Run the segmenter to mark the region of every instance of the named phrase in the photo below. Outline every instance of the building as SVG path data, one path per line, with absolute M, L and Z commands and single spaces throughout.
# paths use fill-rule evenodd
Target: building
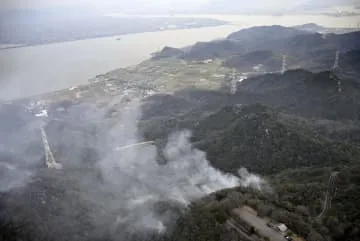
M 245 206 L 241 208 L 232 209 L 231 214 L 231 218 L 229 221 L 234 230 L 236 230 L 242 238 L 241 240 L 245 240 L 244 237 L 248 240 L 264 240 L 264 239 L 272 241 L 286 241 L 288 240 L 284 237 L 284 233 L 277 230 L 287 231 L 287 227 L 283 224 L 275 225 L 274 228 L 268 226 L 268 221 L 265 219 L 258 216 L 256 211 L 249 207 Z

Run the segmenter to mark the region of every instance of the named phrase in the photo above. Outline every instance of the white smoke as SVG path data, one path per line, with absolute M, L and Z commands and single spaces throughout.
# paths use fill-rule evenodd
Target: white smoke
M 168 218 L 157 213 L 150 204 L 160 202 L 175 203 L 185 208 L 192 201 L 219 190 L 239 186 L 250 186 L 260 190 L 266 182 L 258 176 L 252 174 L 243 168 L 239 171 L 240 177 L 221 172 L 210 165 L 204 152 L 194 148 L 190 141 L 191 131 L 185 130 L 171 134 L 165 147 L 162 151 L 166 160 L 166 164 L 158 164 L 158 151 L 155 145 L 136 146 L 111 153 L 98 164 L 107 183 L 121 193 L 121 206 L 125 208 L 128 216 L 118 217 L 116 222 L 119 224 L 131 221 L 133 227 L 144 230 L 162 231 L 166 230 Z M 114 145 L 119 147 L 141 142 L 137 130 L 137 121 L 141 115 L 138 108 L 134 106 L 123 111 L 119 123 L 110 131 Z
M 19 168 L 12 164 L 8 163 L 1 163 L 0 161 L 0 192 L 5 192 L 14 188 L 20 187 L 24 185 L 30 178 L 32 173 L 24 168 Z
M 250 187 L 252 188 L 260 191 L 261 190 L 268 189 L 270 188 L 267 182 L 263 178 L 258 175 L 250 173 L 246 168 L 241 168 L 238 170 L 238 174 L 240 178 L 240 185 L 244 187 Z
M 41 146 L 35 147 L 32 145 L 40 140 L 40 131 L 33 127 L 37 125 L 36 120 L 34 120 L 29 112 L 13 105 L 4 105 L 0 102 L 0 182 L 0 192 L 5 192 L 15 188 L 24 186 L 29 181 L 33 174 L 35 166 L 38 164 L 42 157 Z
M 97 227 L 105 227 L 119 240 L 128 240 L 124 233 L 153 232 L 165 232 L 174 222 L 179 214 L 193 201 L 218 190 L 239 186 L 253 187 L 260 190 L 266 182 L 256 175 L 250 173 L 245 169 L 240 169 L 239 176 L 224 173 L 212 167 L 206 158 L 205 153 L 193 147 L 190 141 L 191 132 L 187 130 L 174 133 L 170 135 L 164 148 L 160 150 L 153 144 L 133 145 L 143 141 L 138 132 L 138 121 L 141 116 L 141 112 L 137 104 L 130 104 L 119 112 L 118 120 L 110 130 L 106 128 L 100 129 L 108 136 L 100 143 L 94 141 L 94 147 L 104 155 L 95 163 L 95 170 L 100 172 L 100 179 L 84 174 L 86 170 L 70 170 L 71 174 L 67 173 L 66 164 L 64 171 L 66 175 L 76 175 L 76 179 L 79 183 L 80 194 L 82 199 L 92 203 L 92 222 Z M 81 152 L 76 150 L 76 145 L 66 158 L 79 163 Z M 104 112 L 90 114 L 92 120 L 104 120 Z M 79 140 L 73 140 L 59 139 L 68 146 L 79 144 Z M 16 177 L 16 183 L 6 187 L 24 185 L 26 181 Z M 159 151 L 163 154 L 166 160 L 165 164 L 159 163 Z M 19 170 L 9 164 L 6 169 L 13 168 L 12 173 Z M 78 113 L 82 119 L 90 115 Z M 72 202 L 65 198 L 62 202 Z M 65 220 L 69 217 L 56 217 Z M 22 172 L 30 176 L 32 173 Z

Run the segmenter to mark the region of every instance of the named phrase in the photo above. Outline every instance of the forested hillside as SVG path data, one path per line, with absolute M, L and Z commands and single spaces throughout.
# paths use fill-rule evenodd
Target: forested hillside
M 234 33 L 224 40 L 201 43 L 182 49 L 167 47 L 136 67 L 116 70 L 94 80 L 90 85 L 81 87 L 84 96 L 73 100 L 68 97 L 77 95 L 69 90 L 39 97 L 45 100 L 23 100 L 0 104 L 0 190 L 0 240 L 13 241 L 67 241 L 71 240 L 90 241 L 244 241 L 228 229 L 234 208 L 251 207 L 262 220 L 285 224 L 296 236 L 308 241 L 358 241 L 360 236 L 360 137 L 359 32 L 326 35 L 283 26 L 268 26 L 247 29 Z M 61 165 L 51 166 L 48 159 L 52 156 Z M 281 71 L 285 54 L 288 60 L 287 69 Z M 340 58 L 338 65 L 333 68 L 335 55 Z M 118 89 L 108 92 L 113 87 Z

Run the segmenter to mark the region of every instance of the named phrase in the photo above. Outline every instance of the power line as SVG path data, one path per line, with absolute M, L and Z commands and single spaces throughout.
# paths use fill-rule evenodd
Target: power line
M 337 81 L 337 84 L 338 92 L 342 92 L 342 89 L 341 80 L 337 75 L 341 70 L 339 66 L 340 58 L 340 52 L 338 49 L 335 54 L 335 58 L 333 66 L 330 71 L 330 78 L 331 78 Z
M 116 151 L 118 151 L 126 149 L 135 147 L 140 146 L 146 145 L 149 144 L 154 144 L 154 141 L 146 141 L 148 142 L 144 142 L 136 143 L 120 147 L 116 147 L 115 150 Z

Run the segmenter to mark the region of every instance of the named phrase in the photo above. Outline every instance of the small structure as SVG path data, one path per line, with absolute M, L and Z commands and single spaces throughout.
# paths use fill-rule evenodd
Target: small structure
M 286 233 L 288 229 L 286 225 L 284 224 L 278 224 L 276 227 L 278 231 L 282 233 Z
M 227 221 L 229 221 L 231 226 L 238 232 L 241 237 L 246 237 L 252 240 L 259 240 L 282 241 L 286 241 L 285 237 L 285 233 L 279 232 L 278 227 L 285 232 L 287 231 L 287 227 L 282 224 L 272 226 L 271 224 L 267 223 L 267 220 L 258 216 L 256 211 L 249 207 L 245 206 L 241 208 L 236 208 L 231 211 L 231 218 Z M 244 238 L 240 240 L 245 240 Z
M 255 72 L 260 72 L 263 68 L 264 67 L 263 64 L 260 64 L 256 65 L 252 67 Z
M 211 63 L 214 61 L 211 59 L 207 59 L 203 61 L 202 62 L 202 63 L 207 64 Z
M 38 117 L 47 117 L 48 115 L 48 111 L 45 109 L 41 110 L 39 113 L 35 113 L 35 116 Z

